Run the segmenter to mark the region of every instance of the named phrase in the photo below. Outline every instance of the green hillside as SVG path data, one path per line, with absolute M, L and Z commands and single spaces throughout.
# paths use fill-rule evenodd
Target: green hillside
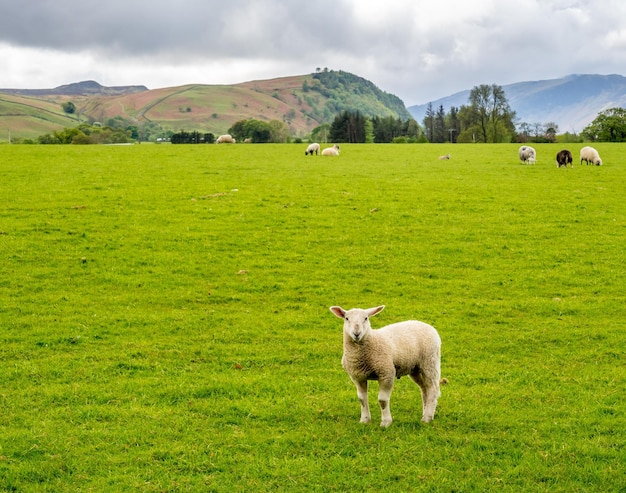
M 77 125 L 77 118 L 72 119 L 63 113 L 61 106 L 62 102 L 73 101 L 81 120 L 106 124 L 111 118 L 123 119 L 131 124 L 175 132 L 182 130 L 218 133 L 225 133 L 236 121 L 253 118 L 263 121 L 277 120 L 286 123 L 294 136 L 306 136 L 320 124 L 332 122 L 336 114 L 344 110 L 359 111 L 366 116 L 395 117 L 405 120 L 412 118 L 403 102 L 397 97 L 381 90 L 370 81 L 349 73 L 324 69 L 311 74 L 248 82 L 232 85 L 212 85 L 196 84 L 140 91 L 135 87 L 126 94 L 111 95 L 102 85 L 99 93 L 94 93 L 94 81 L 70 85 L 73 91 L 63 94 L 62 88 L 51 89 L 48 95 L 39 89 L 36 93 L 7 94 L 0 90 L 0 99 L 11 102 L 0 107 L 0 128 L 11 128 L 14 139 L 35 138 L 42 134 Z M 85 88 L 81 95 L 79 89 L 83 83 Z M 0 142 L 6 141 L 6 136 L 0 136 Z
M 0 142 L 8 142 L 10 133 L 12 139 L 36 139 L 39 135 L 68 127 L 75 127 L 78 122 L 75 117 L 68 116 L 63 110 L 58 102 L 35 98 L 0 93 Z

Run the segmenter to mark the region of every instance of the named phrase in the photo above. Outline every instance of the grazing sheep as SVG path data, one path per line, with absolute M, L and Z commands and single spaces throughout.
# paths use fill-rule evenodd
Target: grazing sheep
M 438 159 L 441 160 L 449 160 L 451 157 L 449 153 L 448 154 L 440 156 L 439 157 Z
M 393 422 L 389 405 L 395 379 L 408 374 L 421 389 L 423 413 L 422 422 L 428 422 L 433 419 L 440 392 L 440 356 L 441 340 L 436 330 L 428 324 L 415 320 L 396 323 L 376 330 L 371 329 L 369 318 L 384 310 L 384 305 L 373 308 L 345 310 L 338 306 L 330 307 L 331 313 L 344 320 L 343 351 L 342 365 L 357 388 L 357 393 L 361 407 L 361 423 L 368 423 L 371 419 L 368 401 L 368 380 L 379 380 L 378 400 L 381 410 L 381 427 L 387 427 Z
M 534 164 L 536 161 L 536 152 L 534 148 L 529 146 L 521 146 L 519 149 L 519 157 L 523 165 L 524 164 Z
M 602 161 L 597 150 L 593 147 L 585 146 L 580 151 L 580 163 L 582 166 L 582 162 L 585 161 L 587 165 L 594 164 L 598 166 L 602 165 Z
M 311 143 L 307 148 L 305 152 L 305 155 L 311 155 L 316 154 L 314 155 L 319 155 L 320 151 L 320 147 L 319 143 Z
M 231 135 L 227 134 L 226 134 L 219 136 L 216 141 L 217 144 L 225 143 L 229 143 L 233 144 L 236 143 L 236 139 L 234 139 Z
M 573 158 L 572 154 L 569 150 L 565 149 L 560 151 L 559 151 L 556 156 L 557 167 L 567 167 L 568 163 L 572 168 L 573 166 Z
M 332 146 L 334 147 L 326 148 L 322 151 L 322 155 L 325 156 L 338 156 L 339 154 L 339 145 L 336 144 Z

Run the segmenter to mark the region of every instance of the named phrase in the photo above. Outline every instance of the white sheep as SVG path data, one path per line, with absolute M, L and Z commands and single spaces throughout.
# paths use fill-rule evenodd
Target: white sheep
M 580 151 L 580 163 L 582 166 L 582 162 L 585 161 L 587 165 L 594 164 L 598 166 L 602 165 L 602 161 L 597 150 L 595 148 L 588 146 L 584 146 Z
M 320 147 L 319 143 L 311 143 L 307 148 L 305 152 L 305 155 L 311 155 L 316 154 L 314 155 L 319 155 L 320 151 Z
M 231 135 L 227 134 L 226 134 L 219 136 L 216 141 L 217 144 L 225 143 L 229 143 L 233 144 L 236 143 L 236 139 L 234 139 Z
M 322 155 L 325 156 L 338 156 L 339 154 L 339 145 L 336 144 L 331 147 L 327 148 L 326 148 L 322 151 Z
M 376 330 L 372 329 L 369 319 L 384 309 L 383 305 L 374 308 L 345 310 L 338 306 L 330 307 L 331 313 L 344 320 L 343 351 L 342 364 L 357 389 L 357 393 L 361 407 L 361 423 L 368 423 L 371 419 L 368 400 L 368 380 L 378 380 L 379 384 L 378 400 L 381 410 L 381 426 L 387 428 L 392 422 L 389 402 L 395 379 L 408 374 L 421 389 L 423 411 L 422 422 L 428 422 L 433 419 L 440 392 L 440 363 L 441 341 L 437 331 L 431 326 L 423 322 L 412 320 L 392 324 Z
M 521 146 L 518 151 L 520 160 L 521 160 L 522 164 L 534 164 L 536 161 L 536 152 L 534 148 L 529 146 Z

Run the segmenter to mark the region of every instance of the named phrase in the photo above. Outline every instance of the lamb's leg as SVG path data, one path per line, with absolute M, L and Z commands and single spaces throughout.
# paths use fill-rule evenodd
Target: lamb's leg
M 422 387 L 423 413 L 422 422 L 430 422 L 434 417 L 439 395 L 440 395 L 439 382 L 435 381 L 433 382 L 429 382 L 429 385 Z
M 361 408 L 361 414 L 360 423 L 370 423 L 371 419 L 368 400 L 368 384 L 367 380 L 361 381 L 353 381 L 357 389 L 357 393 Z
M 439 381 L 438 374 L 432 378 L 425 377 L 421 372 L 415 375 L 411 375 L 411 377 L 419 386 L 421 391 L 423 412 L 422 421 L 426 423 L 431 421 L 434 417 L 437 404 L 440 393 Z
M 393 389 L 394 381 L 393 377 L 388 379 L 379 379 L 379 390 L 378 399 L 381 411 L 381 427 L 387 428 L 393 422 L 390 410 L 390 400 L 391 394 Z

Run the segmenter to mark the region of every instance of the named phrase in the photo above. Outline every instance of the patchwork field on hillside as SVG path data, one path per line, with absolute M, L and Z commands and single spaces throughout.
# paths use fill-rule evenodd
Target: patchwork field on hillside
M 605 165 L 557 169 L 554 160 L 558 145 L 539 145 L 536 166 L 519 165 L 516 145 L 342 145 L 340 157 L 304 157 L 304 145 L 140 146 L 0 146 L 0 342 L 0 491 L 40 492 L 281 491 L 623 491 L 626 450 L 624 405 L 626 217 L 626 144 L 598 144 Z M 373 424 L 361 426 L 356 391 L 341 367 L 341 323 L 327 309 L 332 305 L 367 307 L 386 304 L 386 309 L 372 321 L 374 327 L 414 317 L 436 326 L 443 340 L 442 375 L 447 379 L 433 423 L 422 425 L 419 389 L 406 377 L 397 382 L 390 402 L 394 421 L 388 430 L 379 429 L 375 382 L 370 389 Z M 570 146 L 575 157 L 582 145 Z M 450 161 L 436 159 L 450 152 Z

